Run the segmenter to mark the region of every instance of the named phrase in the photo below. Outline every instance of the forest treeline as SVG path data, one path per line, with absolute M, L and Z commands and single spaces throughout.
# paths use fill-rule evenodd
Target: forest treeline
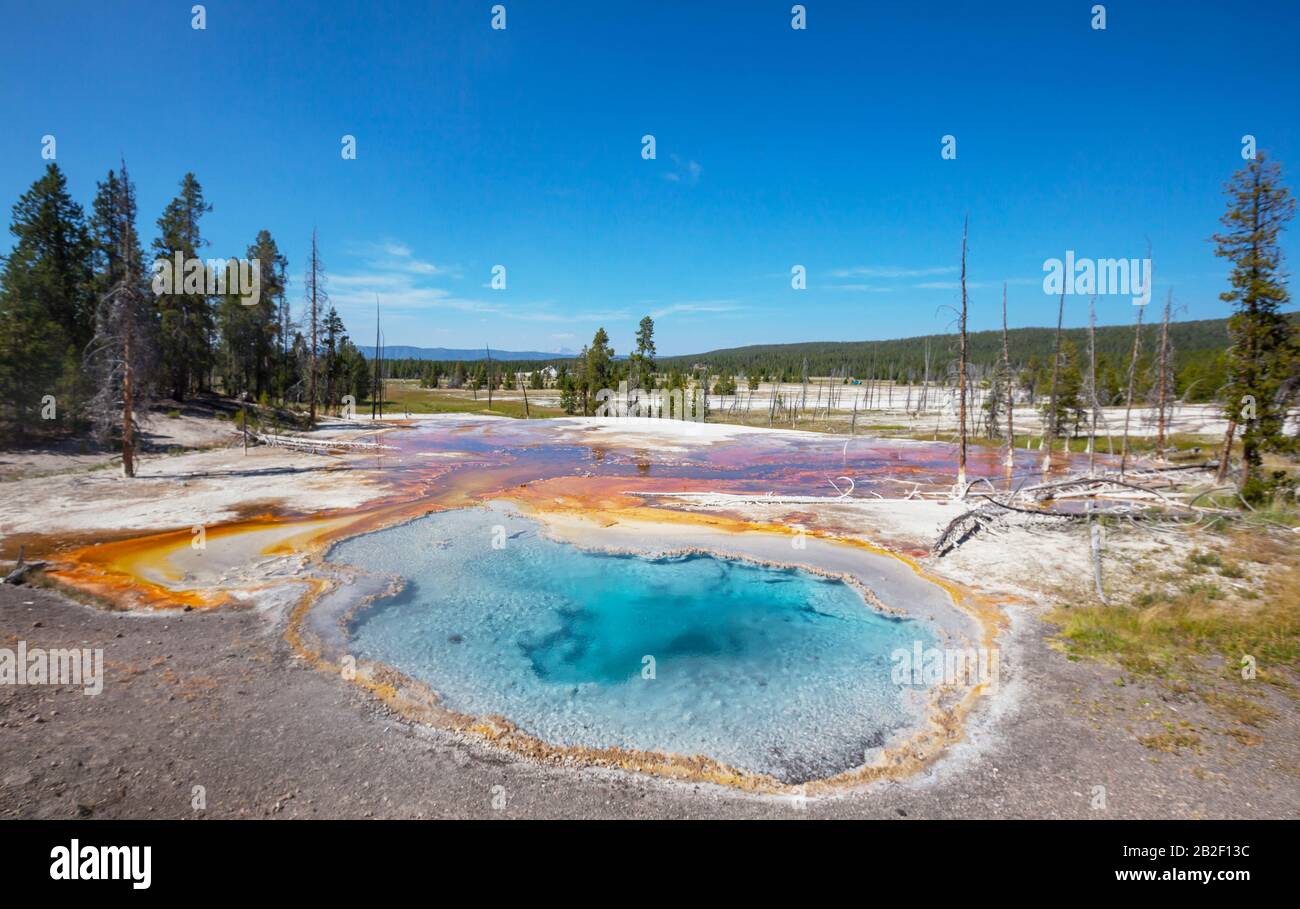
M 808 375 L 905 382 L 945 381 L 956 361 L 958 339 L 956 334 L 941 334 L 889 340 L 756 345 L 660 359 L 664 368 L 689 369 L 698 364 L 708 366 L 713 372 L 759 373 L 761 377 L 800 381 L 806 365 Z M 1211 401 L 1226 381 L 1226 359 L 1229 342 L 1227 318 L 1170 323 L 1169 334 L 1173 352 L 1176 393 L 1187 400 Z M 1054 356 L 1055 329 L 1035 327 L 1008 329 L 1009 354 L 1013 365 L 1023 370 L 1037 371 Z M 1095 329 L 1099 374 L 1111 373 L 1110 387 L 1119 385 L 1117 377 L 1127 369 L 1134 337 L 1133 325 L 1110 325 Z M 994 367 L 1002 358 L 1002 332 L 994 330 L 969 333 L 967 354 L 970 364 Z M 1153 368 L 1161 330 L 1158 315 L 1143 326 L 1139 372 L 1148 373 Z M 1087 328 L 1063 330 L 1063 344 L 1077 352 L 1088 349 Z M 1292 321 L 1300 325 L 1300 313 L 1292 313 Z
M 226 257 L 213 256 L 203 232 L 203 218 L 212 209 L 195 174 L 184 174 L 176 195 L 156 218 L 147 248 L 139 234 L 134 186 L 124 164 L 106 173 L 87 209 L 71 197 L 64 172 L 53 162 L 11 209 L 12 250 L 0 260 L 0 434 L 17 439 L 71 432 L 94 425 L 106 438 L 139 431 L 123 407 L 144 412 L 151 401 L 180 401 L 207 392 L 309 409 L 337 407 L 345 394 L 361 400 L 371 388 L 367 363 L 329 302 L 315 241 L 305 280 L 307 293 L 297 320 L 290 299 L 289 262 L 268 230 L 259 230 L 246 248 Z M 213 295 L 207 281 L 178 281 L 168 294 L 155 292 L 153 262 L 257 260 L 261 286 L 256 296 L 244 296 L 234 287 Z
M 958 337 L 953 333 L 890 340 L 792 343 L 749 346 L 660 358 L 655 365 L 661 380 L 674 373 L 696 373 L 795 382 L 801 381 L 805 368 L 810 377 L 832 376 L 847 380 L 948 383 L 956 366 Z M 490 367 L 497 388 L 515 385 L 514 374 L 527 373 L 529 387 L 538 389 L 558 383 L 561 376 L 574 371 L 581 356 L 511 361 L 396 359 L 384 362 L 384 373 L 393 378 L 420 379 L 423 384 L 454 388 L 486 387 Z M 1227 318 L 1170 322 L 1169 331 L 1175 395 L 1186 402 L 1215 401 L 1227 381 L 1228 327 Z M 1096 328 L 1098 383 L 1101 396 L 1110 404 L 1124 387 L 1135 334 L 1133 325 L 1111 325 Z M 1051 328 L 1021 328 L 1008 330 L 1009 354 L 1027 392 L 1040 385 L 1054 356 L 1055 330 Z M 1142 326 L 1136 384 L 1140 393 L 1153 388 L 1161 333 L 1158 317 Z M 1001 331 L 983 331 L 968 334 L 968 356 L 973 372 L 993 371 L 1003 356 Z M 1087 351 L 1087 328 L 1063 330 L 1063 358 L 1077 369 L 1082 351 Z M 613 357 L 612 370 L 626 379 L 627 358 Z M 1293 326 L 1300 326 L 1299 312 L 1287 315 Z M 541 372 L 549 366 L 555 370 L 555 376 Z
M 1220 461 L 1221 482 L 1236 441 L 1243 451 L 1238 486 L 1252 500 L 1294 480 L 1277 470 L 1264 470 L 1263 453 L 1293 451 L 1297 442 L 1286 434 L 1287 413 L 1300 391 L 1300 332 L 1290 302 L 1280 237 L 1296 206 L 1277 165 L 1260 153 L 1226 183 L 1227 205 L 1213 251 L 1232 265 L 1222 300 L 1234 308 L 1228 320 L 1176 321 L 1172 296 L 1157 319 L 1136 308 L 1134 325 L 1062 331 L 1066 294 L 1060 296 L 1057 328 L 1021 328 L 1004 330 L 968 333 L 964 231 L 959 332 L 895 340 L 762 345 L 656 359 L 652 317 L 641 319 L 632 352 L 617 356 L 603 325 L 577 357 L 535 361 L 442 362 L 378 357 L 373 372 L 330 303 L 317 237 L 312 235 L 299 321 L 289 301 L 288 262 L 268 230 L 258 232 L 244 254 L 261 276 L 259 294 L 184 279 L 162 289 L 150 281 L 151 262 L 204 260 L 203 216 L 212 210 L 194 173 L 184 174 L 177 193 L 157 218 L 147 256 L 138 232 L 135 194 L 125 163 L 100 181 L 88 214 L 68 193 L 65 176 L 53 162 L 12 208 L 13 248 L 0 267 L 0 433 L 17 438 L 94 426 L 102 438 L 120 438 L 126 473 L 139 423 L 132 415 L 160 397 L 180 402 L 205 391 L 304 408 L 311 424 L 319 409 L 360 402 L 385 378 L 417 378 L 425 387 L 557 387 L 565 412 L 590 414 L 601 389 L 688 389 L 726 396 L 771 380 L 806 383 L 810 377 L 957 387 L 964 460 L 968 416 L 982 388 L 987 427 L 999 426 L 999 412 L 1022 396 L 1046 410 L 1046 443 L 1095 426 L 1101 406 L 1153 403 L 1159 412 L 1157 454 L 1162 446 L 1170 401 L 1218 401 L 1228 423 Z

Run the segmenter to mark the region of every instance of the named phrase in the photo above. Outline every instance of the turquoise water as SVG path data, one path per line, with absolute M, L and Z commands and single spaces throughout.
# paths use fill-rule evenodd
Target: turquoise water
M 506 511 L 473 509 L 442 513 L 338 544 L 330 560 L 407 578 L 403 592 L 363 612 L 352 625 L 352 653 L 387 663 L 430 685 L 452 709 L 476 715 L 500 714 L 543 740 L 569 745 L 610 746 L 711 757 L 737 767 L 795 783 L 849 769 L 916 717 L 891 677 L 891 651 L 935 642 L 928 624 L 880 615 L 850 585 L 803 571 L 777 569 L 701 555 L 661 559 L 588 552 L 543 538 L 534 523 Z

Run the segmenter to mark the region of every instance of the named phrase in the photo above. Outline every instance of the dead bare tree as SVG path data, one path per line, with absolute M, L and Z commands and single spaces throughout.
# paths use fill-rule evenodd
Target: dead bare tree
M 805 357 L 802 363 L 802 388 L 800 401 L 798 410 L 800 417 L 805 412 L 808 389 L 808 371 L 807 358 Z
M 309 309 L 310 330 L 309 345 L 309 424 L 314 428 L 316 420 L 317 394 L 318 315 L 320 306 L 329 301 L 323 287 L 324 274 L 318 251 L 317 230 L 313 228 L 308 268 L 306 276 L 306 292 Z
M 1004 281 L 1002 300 L 1002 315 L 1003 327 L 1002 336 L 1003 358 L 1003 367 L 1006 384 L 1007 434 L 1007 451 L 1005 464 L 1009 473 L 1013 469 L 1014 461 L 1014 441 L 1013 422 L 1014 400 L 1014 382 L 1009 359 L 1009 338 L 1007 320 L 1007 286 Z
M 966 280 L 966 264 L 968 217 L 963 223 L 960 281 L 961 285 L 961 307 L 959 319 L 960 340 L 959 345 L 959 455 L 957 485 L 958 496 L 964 497 L 966 490 L 967 433 L 966 417 L 967 405 L 966 397 L 967 373 L 967 312 L 968 306 Z
M 1103 605 L 1109 605 L 1104 591 L 1102 571 L 1102 529 L 1094 512 L 1095 503 L 1089 499 L 1085 504 L 1089 520 L 1090 549 L 1093 568 L 1093 579 L 1098 598 Z
M 120 166 L 119 177 L 109 182 L 111 214 L 104 229 L 116 240 L 117 254 L 108 258 L 104 265 L 110 285 L 96 310 L 96 330 L 84 356 L 90 371 L 95 378 L 97 389 L 90 403 L 96 434 L 101 441 L 106 441 L 120 428 L 123 475 L 135 477 L 136 446 L 139 423 L 137 411 L 145 408 L 147 390 L 143 380 L 156 363 L 157 339 L 135 225 L 136 205 L 134 190 L 124 160 Z
M 1095 473 L 1096 439 L 1097 422 L 1100 408 L 1096 388 L 1096 346 L 1095 342 L 1096 320 L 1095 306 L 1096 298 L 1094 294 L 1090 301 L 1089 316 L 1089 373 L 1088 390 L 1090 413 L 1088 449 L 1089 461 L 1088 471 L 1090 476 Z
M 1216 484 L 1222 485 L 1226 481 L 1229 465 L 1233 441 L 1237 427 L 1237 419 L 1229 419 L 1222 450 L 1216 475 Z
M 1044 425 L 1044 431 L 1042 471 L 1045 475 L 1049 470 L 1056 432 L 1058 392 L 1061 360 L 1060 359 L 1061 351 L 1063 316 L 1065 293 L 1062 291 L 1058 308 L 1058 321 L 1055 336 L 1051 392 L 1049 400 L 1049 409 Z
M 382 396 L 380 377 L 381 350 L 380 305 L 379 297 L 376 293 L 376 331 L 374 353 L 373 388 L 372 393 L 372 421 L 376 418 L 377 413 L 382 416 Z
M 1120 475 L 1124 475 L 1127 469 L 1127 463 L 1130 449 L 1129 444 L 1129 433 L 1134 395 L 1137 366 L 1140 350 L 1140 343 L 1144 306 L 1139 306 L 1136 318 L 1134 340 L 1127 378 L 1126 407 L 1121 452 Z
M 1155 443 L 1155 455 L 1158 460 L 1163 459 L 1166 440 L 1166 414 L 1169 386 L 1169 327 L 1172 303 L 1172 287 L 1168 293 L 1164 309 L 1157 368 L 1158 373 L 1157 408 L 1157 433 Z

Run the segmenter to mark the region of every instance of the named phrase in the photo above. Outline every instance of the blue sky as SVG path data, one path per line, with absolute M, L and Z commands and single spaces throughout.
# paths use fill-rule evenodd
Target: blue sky
M 1091 2 L 807 2 L 807 30 L 792 30 L 787 0 L 505 0 L 507 29 L 490 28 L 492 2 L 207 2 L 207 30 L 191 29 L 190 2 L 0 2 L 1 204 L 6 210 L 42 171 L 41 136 L 51 133 L 76 198 L 88 207 L 97 179 L 124 154 L 137 184 L 145 239 L 185 170 L 196 172 L 214 209 L 203 224 L 212 255 L 240 255 L 260 228 L 270 230 L 290 259 L 293 302 L 301 303 L 303 261 L 313 225 L 318 229 L 333 296 L 351 331 L 365 344 L 373 333 L 373 295 L 382 297 L 388 344 L 576 351 L 603 324 L 622 354 L 643 314 L 655 316 L 660 353 L 675 354 L 750 343 L 900 337 L 950 328 L 963 214 L 970 214 L 971 328 L 999 326 L 1001 281 L 1007 281 L 1012 325 L 1052 324 L 1056 302 L 1042 291 L 1043 260 L 1066 254 L 1103 258 L 1154 256 L 1156 300 L 1171 286 L 1186 318 L 1219 317 L 1226 268 L 1207 241 L 1223 208 L 1221 185 L 1241 164 L 1241 136 L 1252 133 L 1297 182 L 1298 5 L 1293 2 L 1109 2 L 1106 31 L 1091 29 Z M 1129 297 L 1100 298 L 1099 323 L 1131 321 Z M 1086 298 L 1069 297 L 1067 322 L 1086 323 Z M 808 289 L 790 289 L 792 265 L 807 267 Z M 507 267 L 505 291 L 488 287 L 494 264 Z M 342 135 L 356 136 L 357 160 L 341 159 Z M 642 135 L 655 135 L 657 160 L 642 160 Z M 957 159 L 940 158 L 942 135 L 956 137 Z M 1296 225 L 1285 246 L 1294 261 Z

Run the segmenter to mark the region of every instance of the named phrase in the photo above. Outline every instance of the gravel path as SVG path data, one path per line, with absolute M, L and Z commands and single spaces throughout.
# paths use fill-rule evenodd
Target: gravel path
M 920 777 L 830 799 L 774 799 L 614 772 L 541 766 L 436 732 L 410 727 L 351 684 L 300 664 L 280 636 L 281 619 L 265 612 L 238 610 L 141 615 L 108 612 L 85 606 L 48 590 L 0 586 L 0 646 L 103 648 L 108 673 L 102 695 L 91 697 L 68 687 L 0 685 L 0 817 L 901 817 L 1244 817 L 1300 817 L 1300 718 L 1280 699 L 1272 704 L 1279 717 L 1249 745 L 1200 704 L 1139 682 L 1116 686 L 1117 671 L 1094 663 L 1071 662 L 1044 642 L 1050 629 L 1030 614 L 1017 613 L 1015 643 L 1004 653 L 1002 694 L 979 709 L 967 739 Z M 1136 737 L 1181 721 L 1200 729 L 1200 749 L 1167 754 L 1144 747 Z M 1105 809 L 1093 808 L 1097 786 L 1105 786 Z M 196 786 L 202 786 L 206 808 L 192 808 Z

